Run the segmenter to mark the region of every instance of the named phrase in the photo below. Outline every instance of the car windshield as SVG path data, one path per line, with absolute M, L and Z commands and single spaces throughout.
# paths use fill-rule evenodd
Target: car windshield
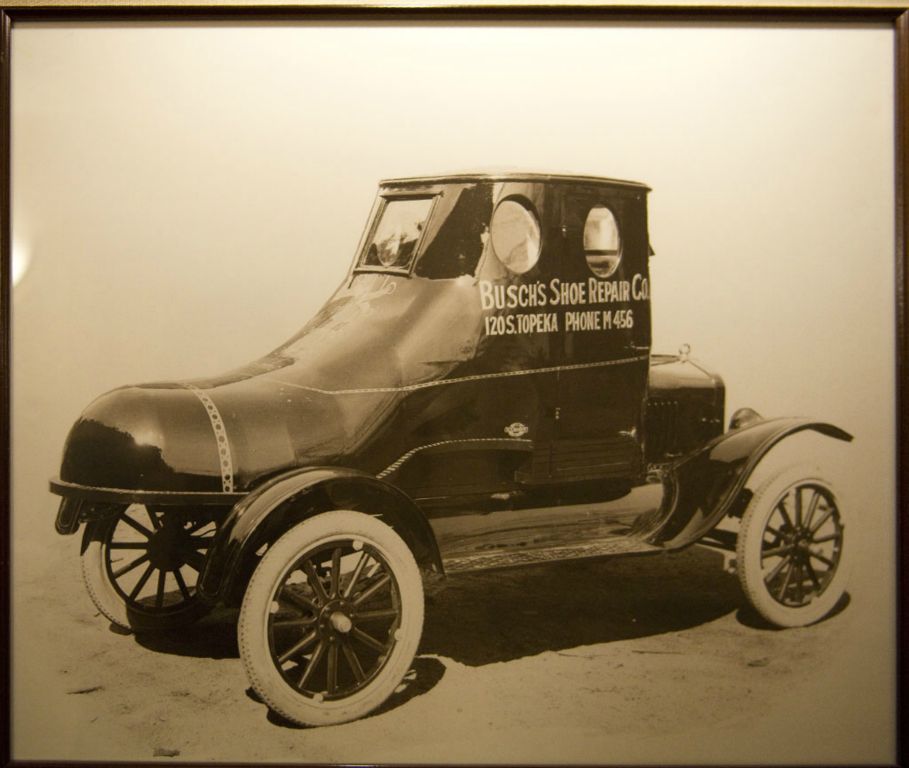
M 414 276 L 442 279 L 474 274 L 489 237 L 489 222 L 493 206 L 493 185 L 466 185 L 446 189 L 434 195 L 383 198 L 368 240 L 357 265 L 357 271 L 381 272 L 399 272 L 413 270 Z
M 390 199 L 385 202 L 361 263 L 361 267 L 376 267 L 400 270 L 409 268 L 420 240 L 432 207 L 433 197 Z

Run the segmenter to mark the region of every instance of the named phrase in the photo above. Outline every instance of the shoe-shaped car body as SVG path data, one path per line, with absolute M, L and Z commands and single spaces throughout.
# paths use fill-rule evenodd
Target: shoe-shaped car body
M 672 551 L 698 542 L 729 550 L 747 599 L 766 620 L 786 627 L 823 619 L 842 597 L 848 570 L 844 507 L 826 473 L 811 466 L 788 467 L 753 484 L 754 469 L 782 440 L 806 430 L 847 442 L 851 436 L 833 425 L 800 418 L 766 419 L 744 408 L 725 421 L 723 380 L 682 349 L 677 355 L 652 354 L 647 189 L 640 183 L 582 176 L 504 173 L 384 180 L 349 272 L 333 297 L 294 337 L 257 361 L 212 379 L 131 385 L 102 395 L 85 409 L 68 436 L 52 491 L 63 497 L 56 522 L 62 535 L 83 528 L 82 557 L 86 585 L 97 607 L 114 623 L 139 630 L 186 625 L 217 604 L 240 606 L 239 648 L 252 684 L 272 708 L 300 724 L 334 723 L 362 716 L 382 703 L 405 675 L 420 642 L 424 582 L 467 571 L 591 557 Z

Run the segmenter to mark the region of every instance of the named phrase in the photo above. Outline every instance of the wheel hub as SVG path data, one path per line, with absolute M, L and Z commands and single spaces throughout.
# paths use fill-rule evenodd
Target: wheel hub
M 354 623 L 352 618 L 353 608 L 346 599 L 333 599 L 326 603 L 319 612 L 318 626 L 321 636 L 333 642 L 339 635 L 343 636 L 349 634 L 353 628 Z
M 341 634 L 348 634 L 354 625 L 350 617 L 341 611 L 336 611 L 331 614 L 329 621 L 335 631 Z
M 165 571 L 171 571 L 182 567 L 187 562 L 183 553 L 184 536 L 181 528 L 171 525 L 165 525 L 155 531 L 149 539 L 147 551 L 149 562 L 157 569 Z

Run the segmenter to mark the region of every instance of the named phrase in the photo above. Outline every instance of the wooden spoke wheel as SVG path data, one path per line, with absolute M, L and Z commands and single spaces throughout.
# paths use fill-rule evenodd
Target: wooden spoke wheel
M 145 630 L 166 629 L 183 626 L 200 618 L 208 610 L 196 594 L 196 586 L 217 527 L 211 511 L 161 506 L 129 505 L 113 516 L 91 523 L 84 533 L 82 561 L 83 576 L 89 593 L 96 607 L 113 623 L 125 628 Z
M 337 723 L 361 717 L 380 705 L 394 691 L 410 667 L 420 639 L 423 619 L 423 594 L 420 574 L 410 550 L 391 528 L 375 518 L 352 510 L 323 513 L 291 529 L 268 549 L 252 577 L 243 601 L 238 628 L 240 653 L 254 690 L 276 711 L 296 723 L 314 725 Z
M 830 482 L 817 473 L 796 468 L 786 470 L 768 479 L 755 493 L 743 517 L 737 547 L 738 575 L 745 594 L 762 617 L 779 626 L 803 626 L 824 618 L 836 605 L 845 592 L 848 566 L 845 512 Z

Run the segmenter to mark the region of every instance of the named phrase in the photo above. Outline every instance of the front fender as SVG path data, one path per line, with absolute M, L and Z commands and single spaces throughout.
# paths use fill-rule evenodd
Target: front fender
M 207 602 L 237 603 L 259 559 L 257 553 L 295 525 L 319 512 L 337 509 L 351 509 L 376 516 L 388 523 L 408 545 L 420 567 L 442 570 L 441 558 L 433 532 L 424 514 L 408 496 L 393 486 L 363 472 L 340 467 L 319 467 L 290 472 L 272 479 L 246 496 L 235 506 L 219 530 L 208 556 L 198 587 L 199 593 Z
M 784 438 L 806 430 L 812 430 L 829 437 L 850 442 L 853 436 L 834 425 L 799 418 L 781 418 L 761 421 L 728 432 L 714 439 L 701 449 L 667 469 L 663 478 L 665 492 L 661 508 L 646 520 L 641 520 L 639 534 L 649 542 L 669 550 L 682 548 L 695 542 L 707 533 L 728 514 L 733 511 L 750 476 L 762 458 Z

